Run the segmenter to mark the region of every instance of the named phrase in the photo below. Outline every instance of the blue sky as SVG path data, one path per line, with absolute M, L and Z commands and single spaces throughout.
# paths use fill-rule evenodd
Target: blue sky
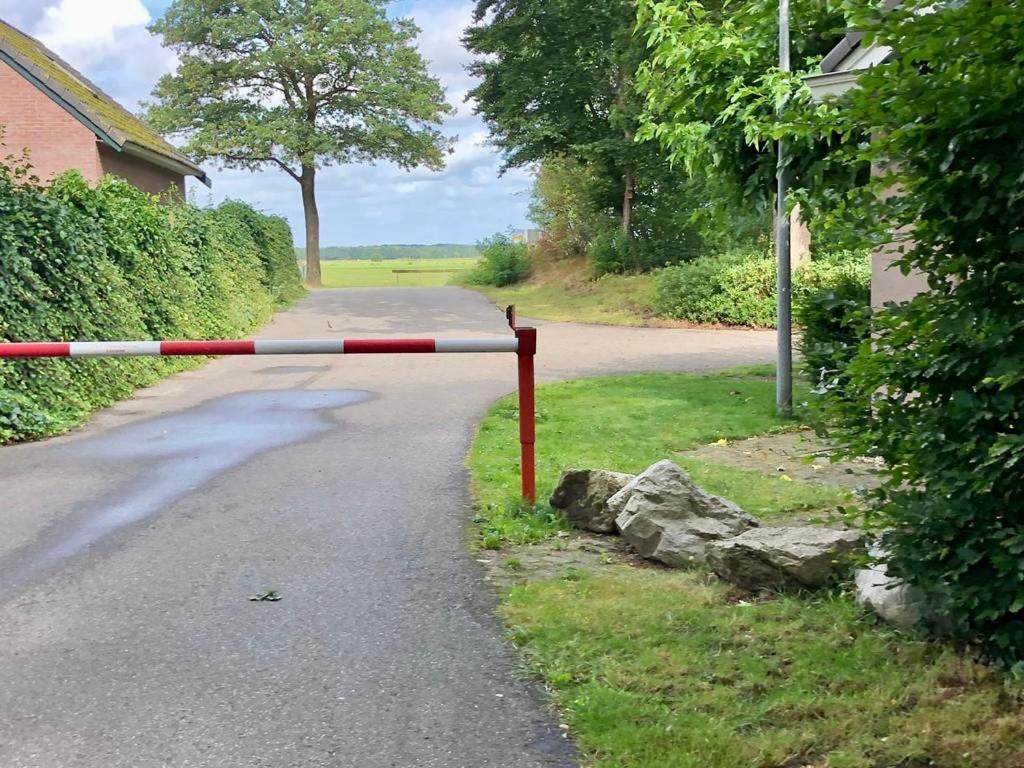
M 328 168 L 318 174 L 322 245 L 455 242 L 469 243 L 509 227 L 524 228 L 531 180 L 527 170 L 514 170 L 499 177 L 500 158 L 487 143 L 487 130 L 462 98 L 473 83 L 462 69 L 469 58 L 459 41 L 473 4 L 470 0 L 400 0 L 391 4 L 390 14 L 412 16 L 422 29 L 419 47 L 446 88 L 449 102 L 459 111 L 444 124 L 445 133 L 458 138 L 447 168 L 439 173 L 422 170 L 407 172 L 385 163 Z M 174 69 L 175 57 L 144 29 L 147 23 L 165 10 L 170 0 L 0 0 L 0 18 L 39 38 L 128 108 L 134 110 L 161 75 Z M 286 216 L 300 244 L 304 236 L 298 185 L 279 170 L 256 173 L 207 166 L 214 184 L 212 191 L 196 183 L 189 190 L 199 204 L 215 203 L 227 198 L 242 199 L 265 211 Z

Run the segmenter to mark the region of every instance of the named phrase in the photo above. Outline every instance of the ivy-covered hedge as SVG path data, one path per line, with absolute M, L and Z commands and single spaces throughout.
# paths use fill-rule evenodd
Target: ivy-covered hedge
M 166 205 L 123 181 L 110 177 L 91 189 L 77 172 L 65 174 L 45 188 L 31 182 L 23 171 L 0 167 L 0 341 L 201 338 L 235 337 L 249 331 L 268 318 L 275 306 L 302 294 L 289 226 L 283 219 L 263 215 L 240 203 L 232 202 L 204 211 L 184 203 Z M 165 375 L 195 363 L 187 359 L 162 358 L 0 361 L 0 443 L 55 434 L 82 421 L 93 410 L 125 396 Z

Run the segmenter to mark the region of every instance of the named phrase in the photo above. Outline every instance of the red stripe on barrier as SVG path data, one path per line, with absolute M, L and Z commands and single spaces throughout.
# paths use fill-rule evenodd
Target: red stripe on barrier
M 68 357 L 70 353 L 70 343 L 62 342 L 9 342 L 0 344 L 0 358 L 26 358 L 49 357 Z
M 163 341 L 160 345 L 160 354 L 166 356 L 215 355 L 248 355 L 255 354 L 255 342 L 251 340 L 209 340 L 205 341 Z
M 344 341 L 344 354 L 399 353 L 432 353 L 436 351 L 435 339 L 355 339 Z

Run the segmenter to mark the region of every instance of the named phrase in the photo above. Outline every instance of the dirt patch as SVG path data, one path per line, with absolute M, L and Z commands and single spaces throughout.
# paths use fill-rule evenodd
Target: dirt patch
M 621 539 L 615 536 L 603 536 L 580 532 L 561 534 L 550 540 L 532 544 L 519 545 L 493 551 L 481 551 L 476 558 L 485 568 L 487 581 L 501 588 L 557 578 L 573 578 L 576 572 L 597 570 L 621 563 L 636 563 L 637 557 L 629 553 Z
M 786 475 L 792 479 L 804 482 L 843 486 L 856 490 L 875 487 L 879 483 L 877 463 L 873 460 L 833 461 L 834 448 L 830 443 L 817 437 L 809 429 L 755 437 L 729 442 L 723 441 L 681 453 L 681 456 L 692 457 L 744 469 L 770 474 Z

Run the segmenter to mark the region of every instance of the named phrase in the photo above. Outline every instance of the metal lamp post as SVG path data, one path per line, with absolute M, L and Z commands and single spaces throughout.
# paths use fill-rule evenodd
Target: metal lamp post
M 780 138 L 777 143 L 777 184 L 776 239 L 778 312 L 777 325 L 777 373 L 776 404 L 779 415 L 787 416 L 792 414 L 792 347 L 790 221 L 787 211 L 786 199 L 788 182 L 785 164 L 785 141 Z M 790 72 L 789 0 L 779 0 L 779 67 L 782 72 Z M 783 106 L 780 102 L 778 111 L 781 117 Z

